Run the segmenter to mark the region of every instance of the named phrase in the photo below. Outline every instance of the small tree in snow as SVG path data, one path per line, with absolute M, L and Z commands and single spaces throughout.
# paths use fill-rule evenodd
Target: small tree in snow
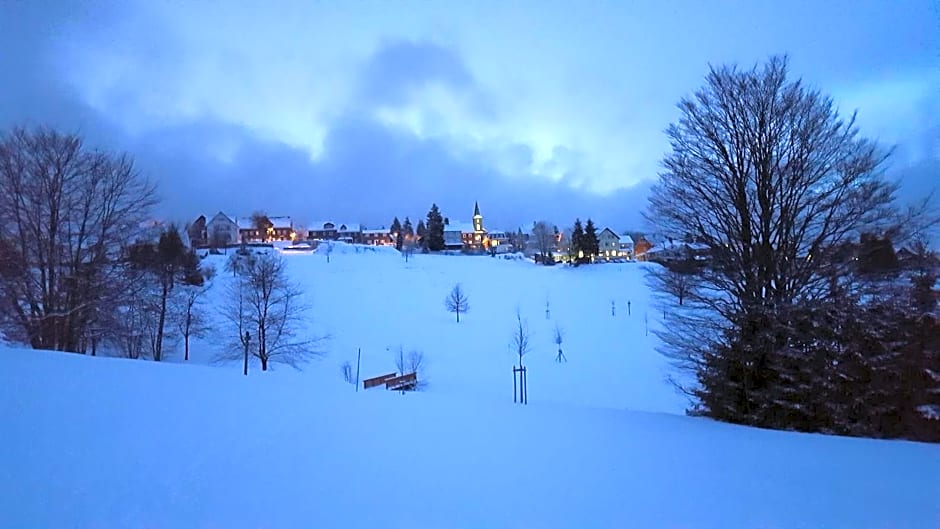
M 523 357 L 531 350 L 530 339 L 530 334 L 527 322 L 521 318 L 521 313 L 517 308 L 516 315 L 517 323 L 512 335 L 511 346 L 514 352 L 518 356 L 519 362 L 519 367 L 523 368 Z
M 467 297 L 464 292 L 461 285 L 458 283 L 453 288 L 445 299 L 445 305 L 447 310 L 456 314 L 456 321 L 460 323 L 460 314 L 465 313 L 469 310 L 469 306 Z
M 201 303 L 202 295 L 208 290 L 208 286 L 186 285 L 180 291 L 178 295 L 176 322 L 180 335 L 183 339 L 184 345 L 184 361 L 189 361 L 189 343 L 191 337 L 203 337 L 210 328 Z
M 562 349 L 562 345 L 564 337 L 564 332 L 562 328 L 556 323 L 554 330 L 554 343 L 556 344 L 557 348 L 556 362 L 568 362 L 564 354 Z

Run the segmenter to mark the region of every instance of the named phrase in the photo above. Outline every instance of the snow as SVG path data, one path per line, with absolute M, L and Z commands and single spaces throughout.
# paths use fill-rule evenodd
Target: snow
M 283 371 L 271 376 L 241 376 L 236 370 L 174 365 L 2 348 L 0 352 L 0 415 L 4 429 L 4 449 L 0 454 L 0 527 L 612 527 L 781 528 L 936 527 L 940 511 L 940 446 L 757 430 L 673 415 L 535 403 L 527 407 L 428 392 L 402 395 L 379 390 L 357 392 L 336 377 L 313 385 L 305 373 Z
M 0 418 L 5 445 L 0 457 L 0 527 L 614 527 L 778 528 L 937 527 L 940 516 L 940 446 L 767 431 L 682 416 L 686 401 L 664 380 L 669 371 L 651 331 L 669 320 L 653 310 L 643 278 L 646 263 L 542 267 L 522 259 L 414 254 L 407 262 L 392 248 L 333 243 L 328 262 L 322 245 L 314 252 L 283 252 L 294 279 L 308 292 L 310 332 L 330 334 L 329 354 L 298 372 L 285 367 L 243 378 L 240 365 L 205 366 L 228 339 L 218 313 L 217 334 L 192 343 L 193 366 L 21 350 L 0 344 Z M 361 379 L 392 372 L 398 348 L 424 352 L 426 390 L 402 395 L 380 389 L 358 390 L 341 379 L 340 364 L 362 355 Z M 529 406 L 512 404 L 512 365 L 518 360 L 508 347 L 517 308 L 531 329 L 534 348 L 525 358 L 529 376 Z M 457 323 L 442 301 L 458 281 L 469 297 L 470 311 Z M 218 273 L 206 299 L 220 307 L 231 274 Z M 564 327 L 566 364 L 555 363 L 554 324 Z M 223 271 L 225 256 L 209 256 L 205 263 Z

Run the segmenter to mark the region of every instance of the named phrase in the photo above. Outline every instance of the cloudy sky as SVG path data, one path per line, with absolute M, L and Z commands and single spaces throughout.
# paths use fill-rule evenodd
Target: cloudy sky
M 862 132 L 896 148 L 888 175 L 902 181 L 902 199 L 920 197 L 940 183 L 940 0 L 876 1 L 560 1 L 489 1 L 209 2 L 155 1 L 88 2 L 66 1 L 0 2 L 0 126 L 46 124 L 85 135 L 92 145 L 133 153 L 143 174 L 157 181 L 162 199 L 159 216 L 183 220 L 221 210 L 243 216 L 255 210 L 292 215 L 301 222 L 330 218 L 379 226 L 396 216 L 422 217 L 433 201 L 452 219 L 467 220 L 477 199 L 490 227 L 514 228 L 541 217 L 560 223 L 589 216 L 620 229 L 641 229 L 645 198 L 667 144 L 662 130 L 677 117 L 676 102 L 700 86 L 709 64 L 737 63 L 747 67 L 781 52 L 791 56 L 791 73 L 831 94 L 845 113 L 857 110 Z

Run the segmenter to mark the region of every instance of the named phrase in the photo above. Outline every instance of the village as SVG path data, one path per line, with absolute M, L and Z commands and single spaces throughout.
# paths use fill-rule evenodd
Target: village
M 547 245 L 539 233 L 539 222 L 528 230 L 487 229 L 479 204 L 475 202 L 470 223 L 443 218 L 443 246 L 438 252 L 453 255 L 483 255 L 520 254 L 545 264 L 597 262 L 618 262 L 641 261 L 666 262 L 690 258 L 705 259 L 707 245 L 693 242 L 678 242 L 633 232 L 619 231 L 608 226 L 597 230 L 589 220 L 588 225 L 597 242 L 590 250 L 576 249 L 573 242 L 580 227 L 580 219 L 574 229 L 549 226 Z M 336 241 L 351 244 L 394 247 L 405 252 L 428 251 L 426 227 L 422 219 L 415 228 L 407 217 L 402 225 L 396 216 L 390 227 L 369 228 L 361 223 L 321 220 L 302 225 L 294 221 L 292 216 L 272 216 L 259 212 L 243 217 L 233 216 L 221 211 L 210 217 L 201 215 L 185 227 L 192 248 L 215 250 L 249 244 L 279 244 L 289 250 L 314 250 L 321 242 Z

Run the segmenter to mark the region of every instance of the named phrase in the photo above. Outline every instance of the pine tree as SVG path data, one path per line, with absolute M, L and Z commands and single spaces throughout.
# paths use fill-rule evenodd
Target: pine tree
M 416 230 L 416 234 L 418 243 L 423 251 L 426 252 L 427 250 L 427 232 L 425 224 L 423 219 L 419 219 Z
M 586 259 L 595 256 L 599 253 L 599 242 L 596 231 L 596 227 L 591 219 L 588 219 L 585 228 L 583 243 L 583 248 Z
M 444 249 L 444 220 L 436 204 L 432 204 L 431 208 L 427 215 L 426 231 L 427 245 L 428 251 L 440 251 Z
M 414 236 L 414 230 L 410 220 L 407 216 L 402 226 L 402 230 L 406 238 L 410 238 Z
M 397 216 L 393 219 L 390 230 L 391 234 L 394 239 L 395 243 L 395 248 L 400 251 L 403 245 L 403 239 L 402 226 Z
M 572 231 L 571 252 L 577 263 L 581 263 L 581 258 L 579 254 L 584 255 L 586 258 L 588 252 L 586 251 L 584 246 L 585 240 L 585 234 L 580 219 L 576 219 Z

